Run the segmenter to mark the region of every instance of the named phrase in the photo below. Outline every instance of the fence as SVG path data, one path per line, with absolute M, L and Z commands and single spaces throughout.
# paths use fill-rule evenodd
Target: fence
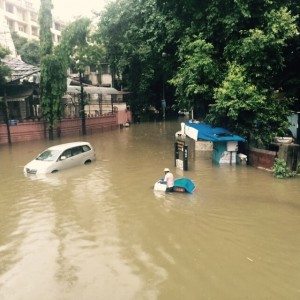
M 44 139 L 46 134 L 47 139 L 47 131 L 45 131 L 45 126 L 43 122 L 37 121 L 27 121 L 25 122 L 20 122 L 10 126 L 10 134 L 12 143 Z M 118 127 L 118 114 L 110 114 L 91 118 L 86 118 L 86 130 L 87 134 L 91 134 L 96 132 L 113 129 Z M 81 135 L 81 119 L 77 118 L 72 119 L 63 119 L 59 124 L 58 129 L 60 132 L 61 137 L 65 136 L 74 135 Z M 6 124 L 0 124 L 0 144 L 8 144 L 8 137 Z

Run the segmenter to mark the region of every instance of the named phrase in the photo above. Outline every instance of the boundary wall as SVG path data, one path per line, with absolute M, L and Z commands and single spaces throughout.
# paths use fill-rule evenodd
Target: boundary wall
M 13 123 L 16 125 L 10 125 L 10 131 L 11 139 L 12 143 L 23 142 L 48 138 L 47 134 L 49 133 L 45 129 L 45 124 L 40 121 L 25 121 L 23 122 L 19 122 Z M 94 132 L 98 132 L 115 129 L 121 125 L 126 122 L 131 122 L 131 111 L 121 111 L 114 114 L 109 114 L 91 118 L 86 118 L 86 130 L 87 134 L 93 134 Z M 62 119 L 59 124 L 57 131 L 58 132 L 54 132 L 54 136 L 60 134 L 61 137 L 73 135 L 81 135 L 81 118 L 71 118 L 69 119 Z M 6 124 L 0 124 L 0 144 L 8 144 L 8 140 L 7 129 Z

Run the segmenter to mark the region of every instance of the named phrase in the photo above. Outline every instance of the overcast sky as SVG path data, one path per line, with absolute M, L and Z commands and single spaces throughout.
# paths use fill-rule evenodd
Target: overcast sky
M 52 0 L 53 6 L 54 6 L 53 15 L 63 20 L 68 21 L 72 21 L 73 17 L 80 16 L 88 16 L 88 17 L 92 15 L 91 11 L 98 11 L 102 10 L 105 6 L 106 4 L 110 2 L 110 0 Z M 34 4 L 39 8 L 40 0 L 32 0 Z

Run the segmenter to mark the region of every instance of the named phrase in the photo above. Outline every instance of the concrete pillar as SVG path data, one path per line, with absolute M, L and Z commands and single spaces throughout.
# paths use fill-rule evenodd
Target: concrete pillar
M 291 171 L 295 171 L 297 170 L 297 166 L 300 162 L 300 145 L 298 144 L 282 144 L 279 146 L 278 157 L 279 158 L 285 160 L 287 164 Z

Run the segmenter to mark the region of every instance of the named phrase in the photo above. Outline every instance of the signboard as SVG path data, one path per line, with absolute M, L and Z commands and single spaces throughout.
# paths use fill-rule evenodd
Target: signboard
M 183 170 L 183 160 L 177 159 L 176 160 L 176 167 L 182 170 Z
M 189 146 L 185 145 L 185 141 L 179 141 L 176 141 L 174 145 L 175 155 L 175 166 L 181 169 L 182 170 L 187 171 L 188 169 L 188 147 Z

